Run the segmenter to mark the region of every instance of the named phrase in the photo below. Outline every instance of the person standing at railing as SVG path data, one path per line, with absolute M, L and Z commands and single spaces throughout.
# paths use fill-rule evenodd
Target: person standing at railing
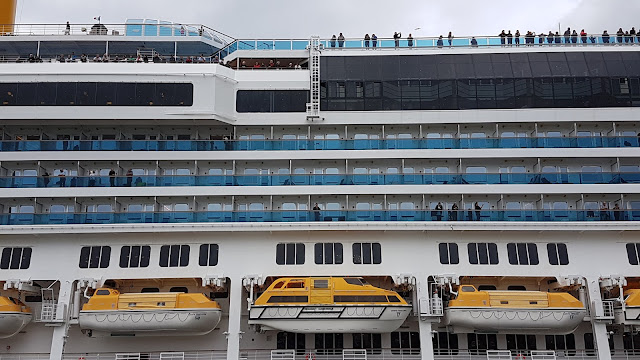
M 552 31 L 549 31 L 548 35 L 547 36 L 547 42 L 550 46 L 554 41 L 554 35 Z
M 556 32 L 555 35 L 555 44 L 561 44 L 562 42 L 561 36 L 560 36 L 559 32 Z
M 413 39 L 412 34 L 409 34 L 408 38 L 407 39 L 408 47 L 413 47 Z
M 585 44 L 587 43 L 587 34 L 585 30 L 583 28 L 580 33 L 582 43 Z
M 475 202 L 474 207 L 476 217 L 476 221 L 480 221 L 481 217 L 481 215 L 482 205 L 481 205 L 477 202 Z
M 623 41 L 624 32 L 621 27 L 619 29 L 616 34 L 616 37 L 617 43 L 622 43 Z
M 450 221 L 457 221 L 458 211 L 459 208 L 458 207 L 457 203 L 454 203 L 451 208 L 451 210 L 449 216 Z
M 513 34 L 512 34 L 510 29 L 506 35 L 507 39 L 507 41 L 508 45 L 512 45 L 513 43 Z
M 395 47 L 398 48 L 399 46 L 399 42 L 401 37 L 401 33 L 395 31 L 393 36 Z
M 366 34 L 365 35 L 364 40 L 364 44 L 365 48 L 369 48 L 370 40 L 371 39 L 368 33 Z
M 621 210 L 618 204 L 617 203 L 613 206 L 615 207 L 611 210 L 613 210 L 614 220 L 616 221 L 620 221 L 621 215 Z
M 344 35 L 340 32 L 338 38 L 338 46 L 341 48 L 345 47 L 344 46 L 345 39 Z
M 448 43 L 450 48 L 452 45 L 452 43 L 454 36 L 453 37 L 451 30 L 448 34 Z
M 565 44 L 569 44 L 570 42 L 571 30 L 572 29 L 568 28 L 567 29 L 564 33 L 564 42 Z
M 64 35 L 70 35 L 71 29 L 69 21 L 67 21 L 66 23 L 65 32 L 64 30 Z
M 330 44 L 331 48 L 335 48 L 336 46 L 336 41 L 337 39 L 335 34 L 331 37 Z
M 609 208 L 607 203 L 603 201 L 600 210 L 600 220 L 603 221 L 609 221 L 610 219 Z
M 50 180 L 50 174 L 46 171 L 44 171 L 43 176 L 43 181 L 44 187 L 48 187 Z
M 504 28 L 500 34 L 499 34 L 501 45 L 504 46 L 505 44 L 505 39 L 507 35 L 506 34 Z
M 541 32 L 539 35 L 539 39 L 538 41 L 539 45 L 543 45 L 545 41 L 545 36 L 544 32 Z
M 442 48 L 443 46 L 443 37 L 444 36 L 440 35 L 437 41 L 437 46 L 438 48 Z
M 635 27 L 631 27 L 633 28 L 629 31 L 630 39 L 630 43 L 632 43 L 632 45 L 635 41 L 636 33 Z
M 65 187 L 66 183 L 66 176 L 63 169 L 60 169 L 59 171 L 58 178 L 59 176 L 59 181 L 58 183 L 59 187 Z
M 610 43 L 610 36 L 607 31 L 608 30 L 604 30 L 604 31 L 602 35 L 603 43 L 608 44 Z
M 515 33 L 515 45 L 518 46 L 519 46 L 520 42 L 520 37 L 521 35 L 518 29 L 517 29 Z
M 108 173 L 110 185 L 111 187 L 115 187 L 115 179 L 116 173 L 114 169 L 110 169 L 109 173 Z
M 577 44 L 577 41 L 578 35 L 575 29 L 574 29 L 571 36 L 571 40 L 572 44 Z
M 314 208 L 313 206 L 314 217 L 315 221 L 320 221 L 321 216 L 320 211 L 321 210 L 318 204 L 319 203 L 315 203 Z
M 375 34 L 374 32 L 371 37 L 372 43 L 372 47 L 375 48 L 377 47 L 377 39 L 378 39 L 376 35 Z

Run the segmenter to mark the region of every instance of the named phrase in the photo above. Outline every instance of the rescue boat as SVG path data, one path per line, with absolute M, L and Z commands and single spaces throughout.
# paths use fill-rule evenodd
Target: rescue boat
M 164 293 L 134 293 L 122 294 L 113 289 L 103 288 L 97 290 L 87 303 L 83 306 L 78 319 L 80 328 L 89 336 L 109 335 L 114 336 L 145 336 L 168 335 L 179 336 L 204 335 L 214 330 L 221 318 L 221 309 L 219 304 L 200 293 L 182 293 L 178 292 Z
M 583 320 L 586 315 L 586 309 L 583 303 L 568 293 L 551 293 L 536 291 L 479 291 L 472 285 L 462 285 L 456 297 L 448 302 L 443 321 L 445 325 L 452 326 L 454 332 L 472 332 L 476 330 L 503 333 L 542 333 L 565 334 L 573 332 Z
M 32 319 L 31 309 L 19 300 L 10 297 L 0 296 L 0 339 L 9 338 L 19 333 Z
M 640 325 L 640 289 L 629 289 L 624 291 L 624 307 L 620 306 L 615 306 L 614 313 L 615 321 L 617 324 Z
M 281 278 L 273 282 L 251 307 L 250 311 L 249 324 L 260 325 L 263 330 L 278 330 L 301 333 L 387 333 L 398 329 L 409 315 L 412 307 L 395 292 L 374 287 L 361 278 L 355 277 L 328 277 L 324 278 Z

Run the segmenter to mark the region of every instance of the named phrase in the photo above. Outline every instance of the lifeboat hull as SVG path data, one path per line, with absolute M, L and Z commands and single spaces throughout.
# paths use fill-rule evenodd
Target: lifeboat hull
M 614 309 L 615 323 L 619 324 L 634 325 L 640 325 L 640 307 L 636 307 L 626 306 L 624 312 L 621 307 Z
M 444 325 L 452 326 L 455 333 L 472 332 L 476 330 L 503 333 L 512 333 L 516 332 L 521 334 L 540 333 L 567 334 L 573 332 L 584 319 L 586 315 L 586 309 L 582 308 L 525 309 L 493 308 L 449 308 L 445 310 Z
M 362 332 L 373 333 L 387 333 L 397 330 L 405 320 L 411 311 L 411 306 L 362 305 L 344 306 L 337 305 L 325 306 L 297 306 L 253 306 L 250 311 L 249 324 L 260 325 L 265 330 L 277 330 L 301 333 L 358 333 Z
M 109 311 L 81 311 L 78 319 L 80 328 L 86 332 L 89 336 L 110 335 L 151 336 L 181 336 L 204 335 L 214 330 L 221 318 L 221 309 L 181 309 L 179 310 L 148 310 L 126 311 L 115 310 Z
M 14 312 L 0 312 L 0 339 L 8 338 L 13 336 L 17 334 L 26 327 L 26 326 L 32 319 L 32 314 L 28 313 Z

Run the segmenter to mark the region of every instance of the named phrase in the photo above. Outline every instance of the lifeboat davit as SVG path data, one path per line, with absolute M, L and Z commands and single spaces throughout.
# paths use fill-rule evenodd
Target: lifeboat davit
M 326 278 L 281 278 L 273 282 L 265 292 L 255 301 L 250 310 L 249 324 L 260 325 L 264 331 L 273 329 L 299 333 L 385 333 L 397 330 L 408 316 L 412 308 L 406 301 L 395 292 L 374 287 L 361 278 L 353 277 L 330 277 Z
M 207 334 L 214 330 L 221 318 L 221 309 L 219 304 L 200 293 L 135 293 L 121 294 L 116 290 L 104 288 L 97 290 L 79 313 L 79 324 L 81 329 L 90 336 L 106 335 L 153 336 L 159 335 L 186 336 Z
M 551 293 L 535 291 L 478 291 L 474 286 L 462 285 L 456 298 L 450 301 L 445 311 L 444 324 L 453 327 L 453 332 L 472 332 L 476 330 L 504 333 L 542 333 L 565 334 L 573 332 L 583 320 L 586 315 L 584 304 L 568 293 Z
M 0 339 L 9 338 L 19 333 L 32 319 L 31 309 L 19 300 L 9 297 L 0 296 Z
M 636 325 L 640 325 L 640 289 L 629 289 L 624 292 L 624 301 L 625 303 L 624 310 L 622 306 L 617 306 L 614 310 L 615 318 L 615 322 L 618 324 Z

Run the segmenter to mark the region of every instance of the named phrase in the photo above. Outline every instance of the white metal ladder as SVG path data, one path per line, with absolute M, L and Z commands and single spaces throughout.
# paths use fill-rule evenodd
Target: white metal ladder
M 320 109 L 320 60 L 321 50 L 320 37 L 314 35 L 310 40 L 310 45 L 309 49 L 310 55 L 309 67 L 310 73 L 310 103 L 307 104 L 307 119 L 310 120 L 319 119 Z

